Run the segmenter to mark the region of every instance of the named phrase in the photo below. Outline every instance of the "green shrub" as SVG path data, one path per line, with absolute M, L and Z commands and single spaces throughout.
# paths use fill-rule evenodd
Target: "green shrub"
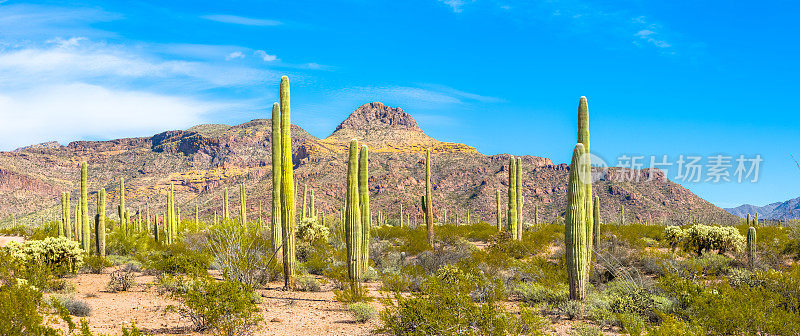
M 352 283 L 347 286 L 341 289 L 334 290 L 334 299 L 340 302 L 345 303 L 349 303 L 368 302 L 373 300 L 368 291 L 362 284 L 358 283 Z
M 84 257 L 82 271 L 91 273 L 96 274 L 101 274 L 105 268 L 113 266 L 110 260 L 105 257 L 98 255 L 88 255 Z
M 49 237 L 42 240 L 29 240 L 22 243 L 13 242 L 2 248 L 8 251 L 12 259 L 24 265 L 32 263 L 41 263 L 47 265 L 54 273 L 59 274 L 73 272 L 80 266 L 83 260 L 83 251 L 78 243 L 63 237 Z
M 206 277 L 196 277 L 186 278 L 180 277 L 180 281 L 187 285 L 183 289 L 170 292 L 169 297 L 180 302 L 180 306 L 174 309 L 182 316 L 189 319 L 197 331 L 209 330 L 216 334 L 230 336 L 247 334 L 262 321 L 262 317 L 257 306 L 253 301 L 253 289 L 237 281 L 219 281 Z
M 363 302 L 358 302 L 356 303 L 352 303 L 347 306 L 347 309 L 351 314 L 357 322 L 362 323 L 366 322 L 372 319 L 377 315 L 377 311 L 371 304 Z
M 273 274 L 271 264 L 275 264 L 275 256 L 272 252 L 271 242 L 260 232 L 241 227 L 237 224 L 224 224 L 214 229 L 209 239 L 209 249 L 215 264 L 223 273 L 226 278 L 240 282 L 254 288 L 259 287 L 268 282 Z
M 301 291 L 312 292 L 321 292 L 321 285 L 319 281 L 314 276 L 309 274 L 305 274 L 295 278 L 297 290 Z
M 135 276 L 132 271 L 124 270 L 116 270 L 110 274 L 110 280 L 107 286 L 107 290 L 114 292 L 126 291 L 131 288 L 135 285 Z
M 680 243 L 685 251 L 695 253 L 699 256 L 705 251 L 717 250 L 720 254 L 729 251 L 738 252 L 742 250 L 745 242 L 745 237 L 734 227 L 710 226 L 708 225 L 698 224 L 683 230 L 674 226 L 668 227 L 664 230 L 664 234 L 668 239 L 668 244 L 677 246 Z
M 139 257 L 145 270 L 159 274 L 192 274 L 201 275 L 206 274 L 210 264 L 210 257 L 206 252 L 191 250 L 183 242 L 177 242 L 170 245 L 161 245 L 158 249 L 150 251 L 146 254 Z
M 590 325 L 582 323 L 580 323 L 573 326 L 569 333 L 569 336 L 603 336 L 604 334 L 595 326 Z
M 520 283 L 514 287 L 514 291 L 520 298 L 524 302 L 532 305 L 542 303 L 556 305 L 569 300 L 569 287 L 565 284 L 559 284 L 556 286 L 545 286 L 535 282 L 528 282 L 524 283 Z
M 42 295 L 32 287 L 18 282 L 14 279 L 3 276 L 0 282 L 0 320 L 0 335 L 41 335 L 54 336 L 59 334 L 56 330 L 47 326 L 43 323 L 44 319 L 39 312 L 39 306 L 42 301 Z M 7 271 L 7 275 L 13 273 L 13 271 Z M 4 268 L 1 264 L 0 268 Z

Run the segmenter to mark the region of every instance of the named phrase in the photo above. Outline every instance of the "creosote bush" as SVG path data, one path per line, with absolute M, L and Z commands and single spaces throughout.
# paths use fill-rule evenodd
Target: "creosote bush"
M 169 307 L 178 312 L 181 316 L 190 320 L 197 331 L 210 331 L 215 334 L 228 336 L 249 335 L 263 320 L 253 299 L 254 293 L 252 288 L 244 284 L 234 281 L 218 281 L 208 277 L 192 276 L 190 277 L 180 277 L 173 280 L 184 285 L 172 287 L 168 294 L 169 297 L 180 302 L 179 307 Z
M 367 322 L 373 319 L 377 315 L 377 311 L 371 304 L 363 302 L 358 302 L 347 305 L 347 309 L 351 314 L 357 322 L 362 323 Z

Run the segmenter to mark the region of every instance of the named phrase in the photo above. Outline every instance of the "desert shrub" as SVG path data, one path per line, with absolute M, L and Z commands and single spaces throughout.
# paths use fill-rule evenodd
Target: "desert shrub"
M 477 302 L 469 295 L 475 288 L 473 283 L 469 282 L 473 277 L 448 270 L 445 276 L 430 277 L 423 287 L 423 292 L 415 293 L 410 297 L 397 293 L 381 301 L 386 308 L 379 314 L 384 325 L 377 331 L 397 335 L 458 335 L 469 334 L 492 335 L 504 335 L 514 332 L 514 328 L 520 324 L 519 319 L 501 308 L 489 297 L 487 302 Z
M 91 315 L 92 309 L 87 302 L 82 300 L 71 297 L 67 297 L 60 301 L 61 305 L 73 316 L 84 317 Z
M 314 276 L 309 274 L 305 274 L 295 278 L 297 290 L 301 291 L 312 292 L 321 292 L 321 285 L 319 281 Z
M 585 314 L 584 308 L 582 303 L 578 301 L 571 300 L 567 301 L 564 301 L 557 304 L 556 306 L 560 312 L 567 316 L 570 320 L 583 318 Z
M 254 288 L 262 285 L 270 281 L 272 269 L 270 265 L 275 263 L 275 254 L 271 252 L 271 245 L 270 241 L 253 230 L 249 230 L 238 225 L 221 225 L 213 231 L 209 239 L 209 248 L 215 264 L 223 273 L 226 278 L 237 281 Z
M 45 325 L 44 320 L 39 311 L 39 306 L 42 301 L 42 294 L 37 291 L 33 288 L 25 284 L 20 283 L 13 279 L 8 282 L 4 279 L 0 286 L 0 325 L 0 335 L 41 335 L 54 336 L 59 334 L 56 330 Z
M 471 225 L 461 225 L 457 226 L 453 225 L 447 225 L 435 226 L 435 236 L 440 238 L 459 237 L 472 241 L 485 241 L 498 232 L 495 226 L 484 222 L 479 223 L 475 223 Z
M 395 272 L 387 272 L 381 275 L 382 290 L 390 292 L 417 292 L 422 290 L 423 283 L 427 280 L 428 276 L 422 267 L 418 265 L 407 265 Z
M 150 231 L 138 232 L 128 232 L 126 233 L 123 227 L 114 227 L 114 229 L 109 232 L 106 239 L 106 251 L 108 255 L 116 255 L 120 256 L 133 255 L 144 252 L 150 248 L 155 244 L 150 236 Z
M 545 303 L 553 305 L 556 305 L 569 300 L 569 287 L 565 284 L 559 284 L 556 286 L 545 286 L 535 282 L 527 282 L 523 283 L 519 283 L 514 289 L 514 292 L 519 296 L 521 300 L 528 304 L 534 304 Z
M 368 291 L 361 283 L 348 283 L 350 284 L 341 289 L 334 290 L 334 299 L 340 302 L 345 303 L 349 303 L 368 302 L 373 300 Z
M 25 237 L 28 240 L 43 240 L 49 237 L 58 237 L 58 229 L 57 225 L 60 224 L 60 221 L 52 221 L 46 223 L 43 225 L 27 225 L 21 224 L 0 229 L 0 234 L 4 235 L 21 236 Z
M 169 297 L 180 302 L 180 307 L 170 307 L 178 312 L 181 316 L 190 320 L 197 331 L 203 331 L 208 330 L 216 334 L 229 336 L 249 334 L 262 320 L 259 310 L 253 300 L 253 289 L 247 285 L 234 281 L 217 281 L 211 278 L 194 276 L 190 278 L 179 278 L 186 286 L 182 289 L 169 292 Z
M 371 304 L 362 302 L 348 304 L 347 309 L 351 314 L 357 322 L 362 323 L 366 322 L 372 319 L 377 315 L 377 311 Z
M 590 325 L 582 323 L 580 323 L 573 326 L 569 333 L 569 336 L 603 336 L 604 334 L 595 326 Z
M 107 289 L 112 292 L 126 291 L 131 288 L 135 285 L 135 276 L 133 272 L 126 270 L 116 270 L 110 274 L 110 280 L 107 285 Z
M 688 252 L 693 252 L 698 255 L 702 255 L 703 251 L 717 250 L 720 254 L 729 251 L 737 252 L 741 251 L 745 242 L 745 237 L 741 235 L 735 227 L 726 227 L 697 224 L 684 230 L 683 249 Z
M 684 230 L 677 226 L 667 226 L 664 230 L 664 239 L 667 243 L 673 250 L 679 246 L 683 242 L 686 237 Z
M 305 244 L 311 244 L 317 241 L 321 241 L 327 243 L 330 237 L 330 232 L 329 228 L 323 225 L 315 218 L 306 218 L 299 222 L 296 229 L 296 241 L 298 245 Z
M 443 266 L 455 264 L 462 260 L 470 258 L 476 248 L 471 244 L 461 239 L 454 239 L 445 244 L 438 244 L 433 250 L 421 252 L 417 258 L 416 263 L 422 267 L 428 274 L 432 274 L 438 271 Z
M 48 266 L 52 271 L 58 274 L 69 272 L 74 272 L 81 264 L 83 260 L 83 251 L 77 242 L 68 239 L 64 237 L 48 237 L 41 240 L 29 240 L 22 243 L 13 242 L 4 247 L 13 259 L 23 264 L 36 263 L 41 263 Z
M 210 264 L 210 257 L 207 253 L 190 249 L 182 242 L 178 241 L 170 245 L 161 245 L 143 255 L 139 256 L 145 270 L 151 273 L 160 274 L 206 274 Z
M 100 274 L 104 269 L 113 265 L 111 261 L 105 257 L 98 255 L 88 255 L 84 257 L 82 271 L 95 274 Z
M 638 223 L 630 223 L 632 224 L 620 225 L 606 225 L 602 227 L 606 230 L 601 230 L 601 233 L 605 235 L 613 235 L 615 238 L 615 245 L 639 249 L 643 249 L 647 246 L 648 242 L 663 240 L 664 230 L 662 226 L 656 225 L 645 225 Z

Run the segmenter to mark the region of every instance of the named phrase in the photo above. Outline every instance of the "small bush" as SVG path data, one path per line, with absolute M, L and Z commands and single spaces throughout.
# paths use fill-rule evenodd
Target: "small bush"
M 307 275 L 302 275 L 295 278 L 297 288 L 296 289 L 300 291 L 313 292 L 321 292 L 321 285 L 319 281 L 313 275 L 305 274 Z
M 135 276 L 133 272 L 125 270 L 117 270 L 112 272 L 110 276 L 110 280 L 107 285 L 107 289 L 112 292 L 126 291 L 131 288 L 135 285 Z
M 113 266 L 110 260 L 102 256 L 98 255 L 88 255 L 84 257 L 84 266 L 82 271 L 95 274 L 101 274 L 104 269 Z
M 82 300 L 77 299 L 73 298 L 67 298 L 61 303 L 67 310 L 71 315 L 81 317 L 86 317 L 91 315 L 92 310 L 88 303 Z
M 738 252 L 742 250 L 745 242 L 745 237 L 734 227 L 709 226 L 709 225 L 698 224 L 683 230 L 675 226 L 671 226 L 664 229 L 664 235 L 671 246 L 682 245 L 685 251 L 695 253 L 699 256 L 705 251 L 717 250 L 720 254 L 729 251 Z
M 223 273 L 226 278 L 240 282 L 253 288 L 257 288 L 268 282 L 271 277 L 271 264 L 276 264 L 270 241 L 265 237 L 261 237 L 259 232 L 243 228 L 236 224 L 224 224 L 214 230 L 209 239 L 209 248 L 215 264 Z
M 348 304 L 347 309 L 351 314 L 357 322 L 362 323 L 366 322 L 372 319 L 377 315 L 377 311 L 371 304 L 362 302 Z
M 185 289 L 171 292 L 170 297 L 180 302 L 181 306 L 174 309 L 182 316 L 189 319 L 197 331 L 209 330 L 216 334 L 228 336 L 245 335 L 250 333 L 262 320 L 259 310 L 253 301 L 253 290 L 246 285 L 233 281 L 218 281 L 205 277 L 193 277 L 188 279 L 180 278 L 186 285 Z
M 210 264 L 210 257 L 208 254 L 190 249 L 182 242 L 177 242 L 170 245 L 160 245 L 157 250 L 150 251 L 146 254 L 139 257 L 142 261 L 144 269 L 152 273 L 159 274 L 187 274 L 202 275 L 206 274 Z
M 533 305 L 541 303 L 545 303 L 553 305 L 559 304 L 563 302 L 569 301 L 569 287 L 565 284 L 560 284 L 554 287 L 549 287 L 533 282 L 519 283 L 514 289 L 514 292 L 519 296 L 521 300 L 529 304 Z
M 7 250 L 12 260 L 16 260 L 22 264 L 41 263 L 48 266 L 54 273 L 59 274 L 69 272 L 73 272 L 81 266 L 84 254 L 78 243 L 63 237 L 48 237 L 41 240 L 29 240 L 22 243 L 12 242 L 2 249 Z
M 573 326 L 571 331 L 569 332 L 569 336 L 601 336 L 605 335 L 595 326 L 581 323 Z

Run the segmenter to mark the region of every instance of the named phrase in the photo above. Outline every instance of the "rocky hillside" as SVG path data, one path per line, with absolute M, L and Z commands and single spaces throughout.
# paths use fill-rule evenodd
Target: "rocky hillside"
M 74 205 L 78 195 L 79 163 L 84 160 L 89 163 L 89 188 L 92 199 L 99 188 L 106 188 L 110 210 L 118 201 L 118 180 L 125 177 L 128 207 L 135 211 L 148 203 L 153 214 L 163 211 L 169 185 L 174 183 L 178 205 L 187 215 L 198 205 L 202 216 L 208 218 L 221 207 L 222 188 L 230 187 L 231 203 L 238 200 L 238 183 L 246 183 L 251 218 L 259 217 L 268 220 L 271 182 L 271 121 L 261 119 L 234 126 L 216 124 L 195 126 L 187 130 L 168 131 L 148 137 L 98 141 L 77 141 L 64 146 L 52 142 L 0 153 L 0 223 L 8 223 L 12 214 L 23 223 L 38 223 L 44 218 L 53 219 L 60 215 L 60 193 L 69 190 Z M 359 107 L 325 139 L 319 139 L 293 125 L 293 144 L 296 180 L 299 201 L 305 185 L 316 191 L 317 207 L 329 215 L 338 214 L 344 196 L 346 144 L 353 137 L 370 146 L 370 181 L 372 209 L 396 216 L 402 203 L 408 214 L 418 216 L 421 211 L 419 199 L 424 187 L 424 149 L 432 147 L 435 216 L 442 216 L 446 210 L 451 221 L 458 215 L 463 219 L 470 210 L 471 217 L 492 220 L 494 216 L 496 190 L 506 191 L 508 154 L 485 155 L 464 144 L 441 142 L 425 134 L 410 114 L 400 109 L 374 102 Z M 736 218 L 677 184 L 658 178 L 645 182 L 614 182 L 621 169 L 596 172 L 595 194 L 600 196 L 604 220 L 617 220 L 624 204 L 627 221 L 683 222 L 692 217 L 707 221 L 734 222 Z M 525 210 L 522 216 L 532 221 L 535 205 L 541 220 L 549 220 L 564 213 L 566 182 L 569 167 L 565 164 L 555 165 L 545 157 L 523 156 Z M 94 202 L 90 202 L 91 213 L 95 211 Z
M 732 208 L 726 208 L 725 210 L 734 215 L 743 218 L 749 214 L 753 217 L 757 213 L 760 219 L 777 220 L 796 219 L 800 213 L 800 197 L 783 202 L 776 202 L 761 207 L 747 204 Z

